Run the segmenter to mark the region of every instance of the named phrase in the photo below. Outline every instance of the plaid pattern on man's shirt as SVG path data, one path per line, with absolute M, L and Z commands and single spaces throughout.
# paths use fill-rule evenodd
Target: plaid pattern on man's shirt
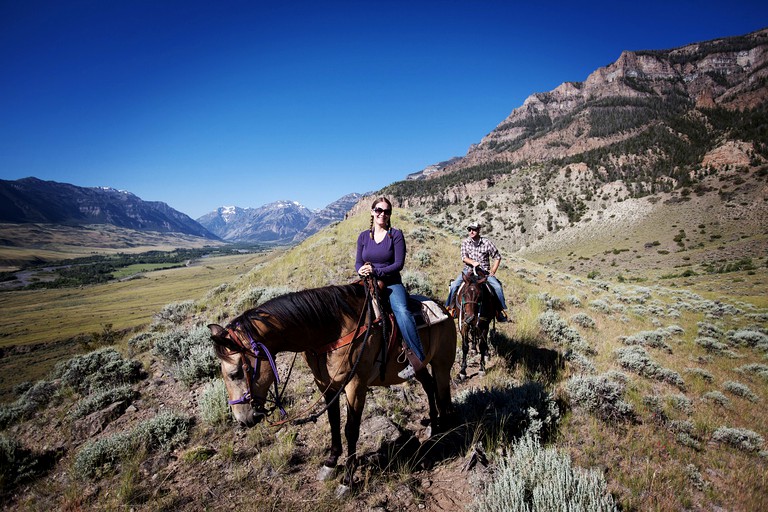
M 480 263 L 480 268 L 487 272 L 490 272 L 490 259 L 500 259 L 501 257 L 497 248 L 491 241 L 483 237 L 476 243 L 471 237 L 467 237 L 462 243 L 461 248 L 461 254 L 462 260 L 467 257 L 475 261 Z M 471 266 L 465 264 L 465 270 L 471 270 Z

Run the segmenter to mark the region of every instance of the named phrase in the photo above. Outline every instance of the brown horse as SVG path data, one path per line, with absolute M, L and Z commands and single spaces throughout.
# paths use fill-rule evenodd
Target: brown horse
M 382 366 L 383 327 L 373 322 L 370 287 L 357 284 L 349 284 L 311 289 L 289 293 L 266 302 L 257 308 L 244 312 L 225 327 L 214 324 L 209 325 L 235 419 L 247 426 L 252 426 L 265 418 L 276 408 L 282 409 L 277 391 L 278 373 L 274 360 L 275 355 L 285 351 L 302 353 L 325 400 L 331 431 L 330 455 L 324 462 L 325 468 L 335 468 L 343 451 L 340 429 L 339 398 L 343 390 L 348 413 L 345 429 L 347 448 L 346 470 L 341 483 L 348 485 L 352 484 L 356 462 L 356 448 L 368 386 L 387 386 L 404 382 L 396 374 L 406 366 L 405 358 L 397 355 L 403 349 L 396 344 L 390 348 L 386 366 Z M 450 390 L 450 372 L 456 354 L 456 333 L 453 322 L 441 321 L 421 328 L 419 333 L 432 374 L 425 367 L 415 375 L 427 394 L 431 425 L 434 430 L 447 423 L 452 413 Z M 268 388 L 274 385 L 274 407 L 267 409 Z M 326 469 L 323 474 L 327 477 L 333 472 Z
M 466 371 L 467 365 L 467 355 L 471 346 L 480 353 L 480 373 L 485 374 L 485 361 L 488 354 L 488 337 L 490 322 L 496 317 L 498 308 L 497 299 L 486 282 L 487 274 L 477 267 L 474 274 L 462 274 L 463 283 L 455 298 L 456 309 L 459 313 L 459 321 L 462 340 L 462 360 L 459 374 L 459 378 L 463 379 L 467 377 Z

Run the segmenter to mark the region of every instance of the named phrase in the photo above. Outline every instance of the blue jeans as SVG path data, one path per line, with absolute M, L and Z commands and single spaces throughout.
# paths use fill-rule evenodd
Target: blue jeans
M 487 282 L 492 288 L 496 294 L 503 309 L 506 311 L 507 307 L 501 283 L 495 276 L 487 276 Z M 463 281 L 461 272 L 456 279 L 451 283 L 448 297 L 445 304 L 446 307 L 451 306 L 456 292 Z M 469 271 L 465 271 L 465 273 L 469 273 Z
M 424 361 L 425 357 L 420 339 L 417 330 L 416 324 L 412 314 L 408 309 L 407 304 L 408 295 L 403 284 L 392 284 L 387 287 L 389 291 L 389 299 L 391 308 L 394 314 L 397 325 L 406 343 L 412 352 L 418 357 L 420 361 Z

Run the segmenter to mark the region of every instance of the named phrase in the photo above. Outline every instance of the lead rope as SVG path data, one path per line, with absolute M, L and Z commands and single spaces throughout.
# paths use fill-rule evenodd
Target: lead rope
M 379 373 L 381 382 L 385 380 L 386 370 L 386 359 L 389 342 L 389 337 L 387 331 L 388 324 L 380 294 L 378 284 L 374 278 L 370 276 L 370 282 L 367 284 L 372 287 L 374 297 L 378 304 L 381 316 L 382 331 L 381 362 Z
M 302 425 L 309 422 L 314 422 L 327 411 L 329 407 L 339 400 L 340 395 L 351 380 L 355 374 L 360 361 L 371 333 L 373 324 L 371 310 L 372 308 L 370 291 L 366 282 L 366 299 L 356 330 L 360 329 L 364 317 L 368 316 L 367 328 L 358 356 L 352 368 L 348 374 L 343 384 L 338 390 L 334 396 L 321 410 L 306 417 L 292 420 L 290 424 L 297 425 Z M 272 425 L 280 425 L 288 421 L 287 419 Z M 352 344 L 350 344 L 348 350 L 351 350 Z M 365 280 L 373 278 L 366 277 Z M 330 388 L 330 382 L 329 386 L 326 390 Z

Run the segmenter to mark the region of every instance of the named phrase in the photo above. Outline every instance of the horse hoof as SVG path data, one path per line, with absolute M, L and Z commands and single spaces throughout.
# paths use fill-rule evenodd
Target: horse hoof
M 341 499 L 345 498 L 350 494 L 351 490 L 352 489 L 348 486 L 343 484 L 340 484 L 337 488 L 335 494 L 335 495 L 337 499 Z
M 484 376 L 486 375 L 486 371 L 484 370 L 479 370 L 478 373 L 479 376 Z
M 320 469 L 317 476 L 317 481 L 326 481 L 334 477 L 336 472 L 336 468 L 323 465 Z

